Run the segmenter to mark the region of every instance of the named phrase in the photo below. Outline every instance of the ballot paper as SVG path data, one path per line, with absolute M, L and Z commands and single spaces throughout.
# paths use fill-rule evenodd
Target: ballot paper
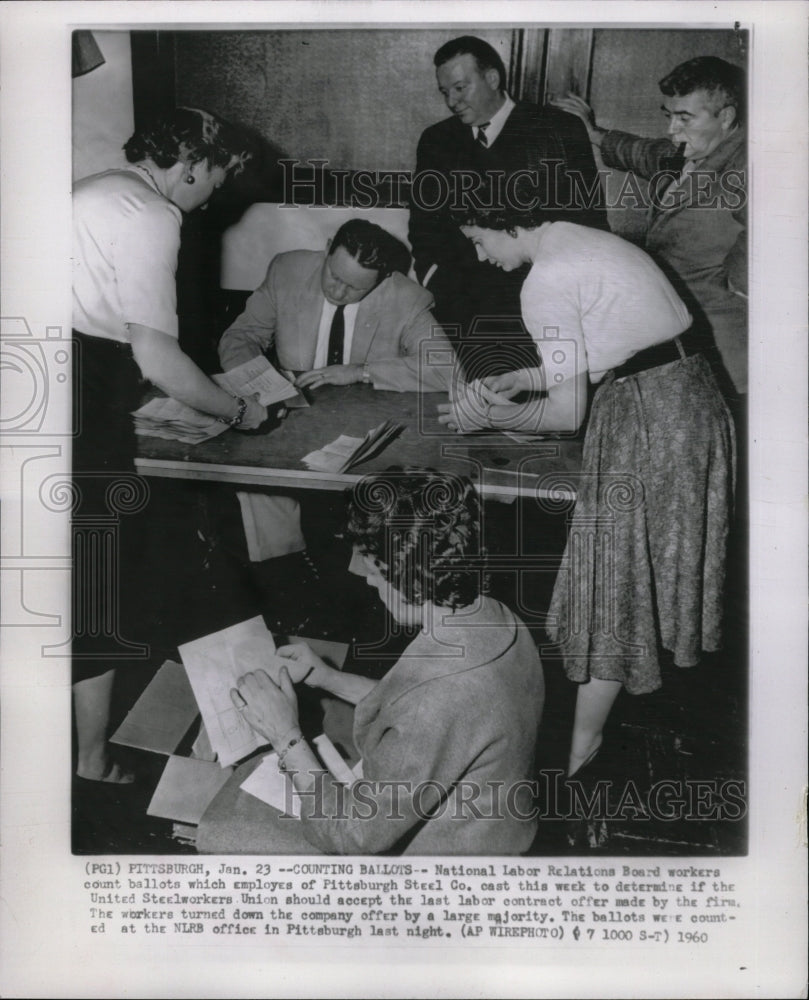
M 300 798 L 288 774 L 280 770 L 278 763 L 278 756 L 274 751 L 266 755 L 260 764 L 240 786 L 243 790 L 277 809 L 286 815 L 300 818 Z M 328 736 L 322 734 L 312 741 L 322 762 L 337 782 L 349 786 L 362 777 L 362 760 L 352 768 L 344 761 Z
M 213 379 L 224 389 L 239 397 L 258 396 L 258 402 L 264 407 L 300 396 L 299 390 L 261 354 L 224 373 L 214 375 Z
M 156 397 L 133 413 L 135 433 L 141 435 L 181 441 L 192 444 L 203 442 L 220 434 L 227 430 L 228 425 L 207 414 L 202 413 L 170 397 Z
M 364 438 L 359 438 L 342 435 L 322 448 L 305 455 L 302 461 L 311 470 L 326 472 L 342 473 L 380 453 L 405 427 L 391 420 L 387 420 L 367 433 Z
M 221 766 L 226 767 L 240 760 L 268 742 L 253 730 L 231 701 L 230 692 L 237 684 L 238 678 L 249 671 L 264 669 L 273 674 L 275 643 L 262 618 L 258 616 L 239 624 L 179 646 L 179 651 L 200 710 L 211 744 Z

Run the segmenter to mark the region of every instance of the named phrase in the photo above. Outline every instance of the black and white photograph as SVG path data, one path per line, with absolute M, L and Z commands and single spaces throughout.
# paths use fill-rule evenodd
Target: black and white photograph
M 4 990 L 15 996 L 560 996 L 798 996 L 805 985 L 806 800 L 806 75 L 806 4 L 317 4 L 6 4 L 3 89 L 3 750 Z

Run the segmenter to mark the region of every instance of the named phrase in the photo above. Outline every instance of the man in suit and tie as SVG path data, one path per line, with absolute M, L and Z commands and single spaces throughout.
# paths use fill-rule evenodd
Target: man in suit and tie
M 353 219 L 342 225 L 323 252 L 303 250 L 279 254 L 271 262 L 264 281 L 248 300 L 243 312 L 224 333 L 219 345 L 219 360 L 226 371 L 272 348 L 281 369 L 300 373 L 296 384 L 303 388 L 365 382 L 382 391 L 446 391 L 451 364 L 430 365 L 422 344 L 429 345 L 431 356 L 451 359 L 451 347 L 432 313 L 433 295 L 405 276 L 410 263 L 407 248 L 386 230 L 365 220 Z
M 363 381 L 377 390 L 447 392 L 455 358 L 446 335 L 432 314 L 433 296 L 406 276 L 411 258 L 403 243 L 379 226 L 362 219 L 352 219 L 341 226 L 322 252 L 302 250 L 279 254 L 271 261 L 264 281 L 248 299 L 244 310 L 223 334 L 217 351 L 225 372 L 268 351 L 279 368 L 297 374 L 296 386 L 313 390 L 326 384 L 344 385 Z M 255 579 L 262 591 L 271 591 L 276 614 L 285 599 L 300 610 L 301 594 L 310 607 L 320 591 L 317 568 L 307 553 L 299 502 L 291 496 L 237 493 Z M 222 521 L 216 532 L 243 558 L 244 539 L 233 541 L 237 531 L 229 504 L 216 516 Z M 313 508 L 312 525 L 328 546 L 333 518 L 317 496 L 309 498 Z
M 416 171 L 411 189 L 409 238 L 413 249 L 417 277 L 435 298 L 437 319 L 457 338 L 456 344 L 469 376 L 537 364 L 533 344 L 521 325 L 519 293 L 527 268 L 507 273 L 478 260 L 474 249 L 453 221 L 450 213 L 468 199 L 490 207 L 512 207 L 528 186 L 553 218 L 608 229 L 600 184 L 586 129 L 574 115 L 512 99 L 506 91 L 506 72 L 501 58 L 493 47 L 479 38 L 464 35 L 443 45 L 434 56 L 438 86 L 452 116 L 424 130 L 418 145 Z M 480 338 L 482 323 L 474 324 L 475 317 L 485 317 L 484 338 Z

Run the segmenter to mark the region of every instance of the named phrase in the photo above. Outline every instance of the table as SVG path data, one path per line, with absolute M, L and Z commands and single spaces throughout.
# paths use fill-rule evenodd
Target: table
M 392 465 L 426 467 L 469 476 L 483 497 L 507 500 L 525 496 L 568 502 L 575 498 L 575 480 L 581 466 L 582 438 L 571 436 L 519 444 L 497 431 L 458 436 L 437 422 L 437 405 L 447 399 L 444 393 L 400 393 L 379 391 L 360 383 L 347 386 L 325 386 L 311 393 L 311 407 L 292 410 L 280 426 L 265 434 L 253 435 L 230 430 L 215 438 L 197 445 L 139 436 L 137 466 L 142 475 L 238 484 L 243 486 L 297 489 L 343 490 L 369 472 L 383 471 Z M 404 424 L 404 431 L 379 454 L 346 474 L 324 473 L 306 469 L 301 457 L 335 439 L 340 434 L 360 437 L 388 418 Z

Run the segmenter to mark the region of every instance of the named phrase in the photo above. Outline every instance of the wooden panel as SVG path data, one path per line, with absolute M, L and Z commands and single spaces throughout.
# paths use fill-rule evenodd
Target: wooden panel
M 511 64 L 509 74 L 509 92 L 514 100 L 524 100 L 539 104 L 543 103 L 543 79 L 548 31 L 544 29 L 516 29 L 514 35 Z
M 549 29 L 548 34 L 546 68 L 544 84 L 544 98 L 548 99 L 553 95 L 564 95 L 570 92 L 586 96 L 589 90 L 590 71 L 593 47 L 593 29 Z

